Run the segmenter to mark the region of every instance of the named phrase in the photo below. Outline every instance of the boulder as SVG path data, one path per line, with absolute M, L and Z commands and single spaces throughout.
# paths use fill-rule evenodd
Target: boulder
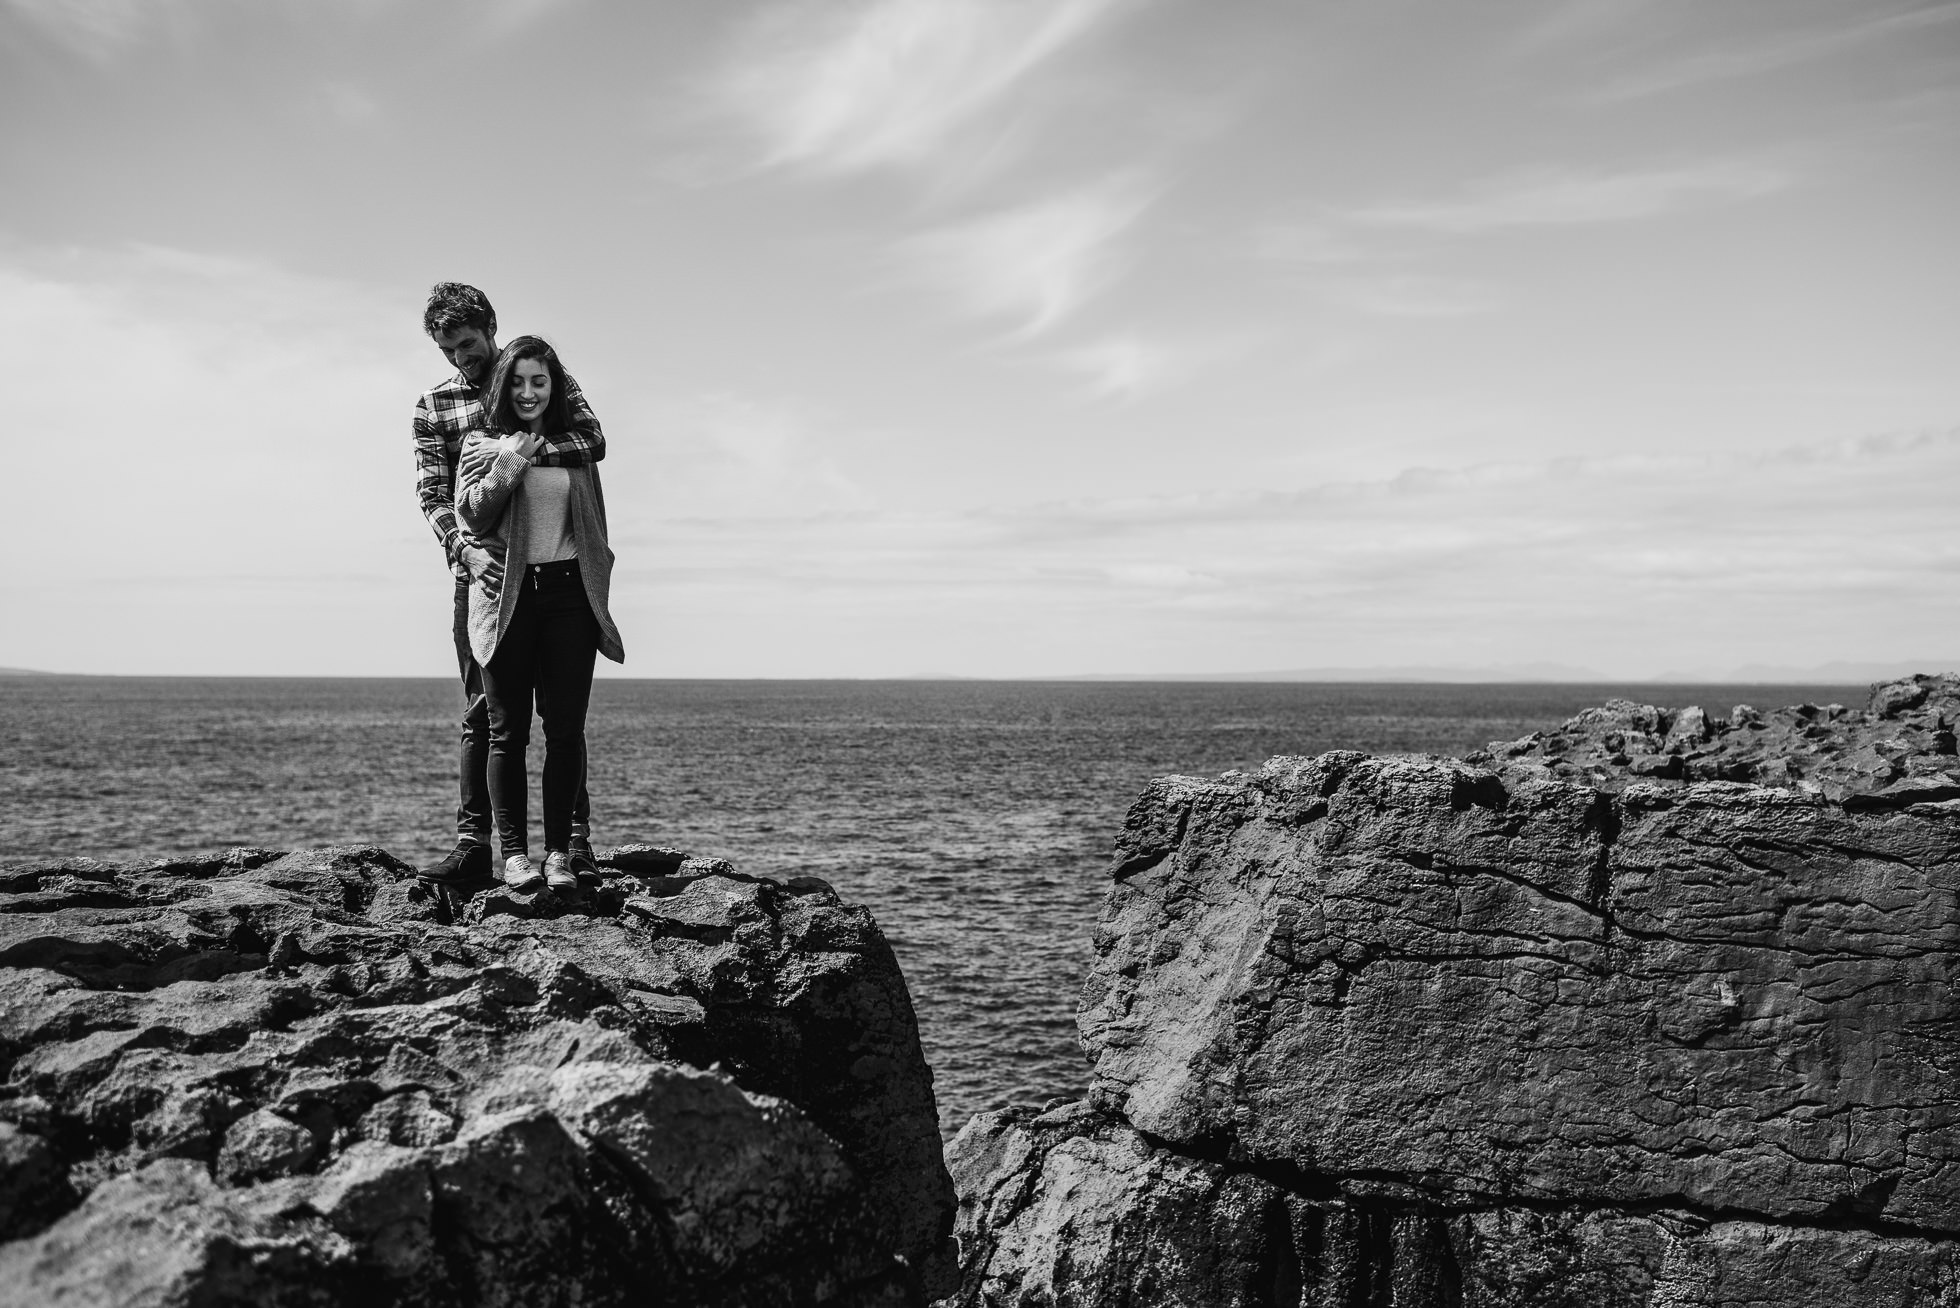
M 726 864 L 629 848 L 604 884 L 575 894 L 435 891 L 380 849 L 252 850 L 153 865 L 69 861 L 0 871 L 0 1303 L 158 1303 L 592 1304 L 637 1303 L 918 1304 L 947 1286 L 952 1195 L 942 1159 L 932 1092 L 905 983 L 875 922 L 813 878 L 784 883 L 741 875 Z
M 1792 786 L 1697 780 L 1689 750 L 1724 736 L 1705 716 L 1614 704 L 1520 749 L 1469 762 L 1340 754 L 1273 760 L 1257 773 L 1160 780 L 1136 803 L 1120 837 L 1078 1018 L 1094 1081 L 1084 1103 L 977 1117 L 949 1149 L 961 1202 L 962 1305 L 1585 1305 L 1589 1308 L 1960 1304 L 1960 799 L 1911 799 L 1893 780 L 1848 781 L 1876 739 L 1937 743 L 1954 687 L 1928 679 L 1877 692 L 1866 715 L 1815 714 L 1841 752 L 1749 756 L 1751 770 L 1789 761 Z M 1790 710 L 1738 721 L 1813 722 Z

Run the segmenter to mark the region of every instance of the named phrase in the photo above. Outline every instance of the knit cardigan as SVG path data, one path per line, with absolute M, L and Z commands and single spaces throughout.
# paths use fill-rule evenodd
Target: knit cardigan
M 473 431 L 464 439 L 459 458 L 453 506 L 467 532 L 502 565 L 495 575 L 473 578 L 470 588 L 468 624 L 471 649 L 479 663 L 489 664 L 511 620 L 520 594 L 525 561 L 517 556 L 528 536 L 527 503 L 523 484 L 529 461 L 512 451 L 500 449 L 495 436 Z M 584 590 L 600 630 L 599 652 L 614 662 L 624 662 L 624 645 L 607 607 L 614 556 L 608 543 L 603 495 L 596 465 L 570 467 L 569 513 Z

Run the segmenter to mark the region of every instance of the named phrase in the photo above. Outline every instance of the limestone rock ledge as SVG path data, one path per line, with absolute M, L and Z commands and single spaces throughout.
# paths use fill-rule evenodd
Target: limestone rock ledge
M 961 1240 L 967 1251 L 967 1281 L 953 1302 L 999 1305 L 1182 1305 L 1191 1308 L 1441 1308 L 1446 1305 L 1714 1308 L 1802 1305 L 1811 1308 L 1938 1308 L 1960 1301 L 1960 1256 L 1950 1242 L 1913 1235 L 1879 1235 L 1852 1226 L 1775 1223 L 1666 1207 L 1450 1206 L 1427 1201 L 1414 1187 L 1284 1173 L 1198 1158 L 1151 1142 L 1133 1128 L 1078 1103 L 1039 1115 L 1028 1109 L 982 1114 L 951 1145 L 950 1159 L 962 1191 Z
M 812 878 L 782 884 L 642 847 L 618 851 L 614 879 L 573 899 L 493 889 L 463 901 L 431 893 L 380 849 L 236 850 L 206 859 L 138 865 L 78 860 L 0 872 L 0 1304 L 745 1305 L 915 1305 L 948 1287 L 952 1198 L 910 999 L 889 948 L 870 917 Z
M 960 1196 L 961 1305 L 1181 1305 L 1606 1307 L 1960 1306 L 1960 800 L 1923 800 L 1899 781 L 1937 770 L 1920 762 L 1842 791 L 1631 775 L 1623 744 L 1579 721 L 1554 751 L 1541 742 L 1472 763 L 1341 754 L 1271 760 L 1259 773 L 1160 780 L 1134 805 L 1120 839 L 1078 1020 L 1095 1075 L 1086 1103 L 977 1117 L 948 1151 Z M 1885 724 L 1843 716 L 1877 755 L 1910 755 Z M 1547 758 L 1577 754 L 1589 739 L 1601 744 L 1585 761 L 1613 780 L 1563 778 Z M 1834 760 L 1810 757 L 1804 774 L 1843 779 Z M 1940 721 L 1916 724 L 1937 756 Z

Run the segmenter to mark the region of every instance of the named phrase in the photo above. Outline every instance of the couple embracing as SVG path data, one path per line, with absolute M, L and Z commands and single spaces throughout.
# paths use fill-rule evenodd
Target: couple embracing
M 499 349 L 496 314 L 481 290 L 458 283 L 439 283 L 430 294 L 422 325 L 457 373 L 420 398 L 413 423 L 418 500 L 450 562 L 456 581 L 452 630 L 466 702 L 462 734 L 457 846 L 447 857 L 419 872 L 424 879 L 459 886 L 497 873 L 512 889 L 569 891 L 598 872 L 590 842 L 584 729 L 597 653 L 623 662 L 623 644 L 607 607 L 612 563 L 599 470 L 606 444 L 597 418 L 551 346 L 537 336 L 518 336 Z M 534 703 L 546 745 L 541 790 L 544 859 L 541 866 L 529 857 L 526 758 Z M 502 860 L 494 864 L 489 844 L 493 819 Z

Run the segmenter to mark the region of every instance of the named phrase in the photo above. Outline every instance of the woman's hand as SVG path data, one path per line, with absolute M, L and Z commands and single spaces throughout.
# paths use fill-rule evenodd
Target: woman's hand
M 544 439 L 539 433 L 527 431 L 509 433 L 501 437 L 498 443 L 500 450 L 513 452 L 529 461 L 544 447 Z

